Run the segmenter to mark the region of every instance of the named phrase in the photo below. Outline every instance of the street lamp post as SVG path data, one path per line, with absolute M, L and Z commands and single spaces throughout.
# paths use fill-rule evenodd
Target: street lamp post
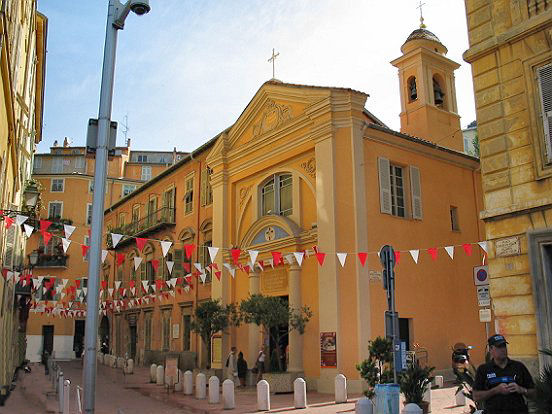
M 92 213 L 88 275 L 87 313 L 86 318 L 84 372 L 83 376 L 84 394 L 84 411 L 88 414 L 94 414 L 95 403 L 96 362 L 99 294 L 99 274 L 100 268 L 106 175 L 107 175 L 108 147 L 108 136 L 110 129 L 115 61 L 117 38 L 117 31 L 123 29 L 125 20 L 131 10 L 137 14 L 142 15 L 150 11 L 149 0 L 128 0 L 124 5 L 118 0 L 109 0 L 101 84 L 98 124 L 98 131 L 94 180 L 93 208 Z

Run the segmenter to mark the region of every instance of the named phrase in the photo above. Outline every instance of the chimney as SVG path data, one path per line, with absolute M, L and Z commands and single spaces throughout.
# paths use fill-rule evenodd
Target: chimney
M 173 150 L 173 164 L 175 164 L 177 160 L 176 147 L 174 147 Z
M 131 139 L 129 138 L 128 137 L 126 144 L 127 148 L 130 148 L 131 143 Z
M 69 147 L 69 143 L 67 137 L 64 138 L 63 147 Z

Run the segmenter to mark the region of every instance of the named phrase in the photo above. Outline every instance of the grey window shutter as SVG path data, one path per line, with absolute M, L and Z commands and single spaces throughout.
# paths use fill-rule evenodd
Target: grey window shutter
M 207 204 L 207 169 L 205 168 L 201 170 L 200 187 L 200 202 L 203 207 Z
M 547 162 L 552 164 L 552 64 L 549 64 L 537 69 L 537 74 L 542 107 L 542 114 Z
M 410 166 L 410 176 L 411 190 L 412 210 L 412 214 L 413 218 L 421 220 L 423 218 L 422 199 L 421 192 L 420 173 L 419 168 L 414 166 Z
M 382 213 L 392 214 L 391 201 L 391 191 L 390 168 L 390 164 L 388 159 L 379 157 L 378 158 L 379 181 L 380 187 L 380 208 Z

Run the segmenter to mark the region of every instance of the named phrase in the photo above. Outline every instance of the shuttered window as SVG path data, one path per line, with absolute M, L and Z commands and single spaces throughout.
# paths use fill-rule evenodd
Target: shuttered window
M 204 167 L 201 172 L 200 183 L 201 188 L 200 189 L 200 201 L 202 206 L 208 205 L 212 203 L 213 199 L 212 190 L 210 182 L 211 171 L 208 167 Z
M 385 214 L 388 214 L 400 217 L 407 217 L 408 187 L 408 183 L 410 186 L 410 197 L 412 216 L 413 219 L 422 220 L 423 214 L 421 188 L 421 178 L 419 168 L 415 166 L 405 167 L 393 164 L 386 158 L 378 157 L 378 167 L 380 194 L 380 211 Z
M 382 213 L 388 214 L 392 214 L 391 207 L 391 192 L 390 169 L 390 164 L 388 159 L 384 158 L 378 158 L 379 181 L 380 189 L 380 209 Z
M 419 168 L 414 166 L 410 166 L 410 179 L 411 189 L 412 211 L 412 218 L 420 220 L 423 218 L 422 201 L 421 192 L 420 173 Z
M 549 64 L 537 69 L 537 75 L 540 95 L 542 108 L 542 118 L 544 134 L 547 163 L 552 163 L 552 64 Z
M 402 167 L 394 165 L 390 165 L 390 172 L 391 194 L 391 202 L 392 214 L 396 216 L 402 217 L 406 216 L 405 202 L 404 183 L 404 171 Z

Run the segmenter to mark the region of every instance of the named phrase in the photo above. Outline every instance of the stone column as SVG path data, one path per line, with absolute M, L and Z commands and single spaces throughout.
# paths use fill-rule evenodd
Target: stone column
M 289 358 L 287 371 L 292 372 L 303 372 L 303 336 L 296 330 L 292 330 L 289 335 Z M 297 265 L 292 265 L 289 269 L 289 308 L 298 309 L 302 307 L 301 288 L 301 268 Z
M 254 324 L 249 324 L 248 329 L 248 345 L 247 360 L 249 364 L 253 367 L 258 355 L 260 348 L 260 327 Z M 249 291 L 250 295 L 256 294 L 260 294 L 260 281 L 259 272 L 252 269 L 249 273 Z

